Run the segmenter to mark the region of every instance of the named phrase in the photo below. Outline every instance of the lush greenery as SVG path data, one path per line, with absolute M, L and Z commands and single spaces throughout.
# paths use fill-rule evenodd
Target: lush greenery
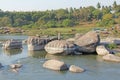
M 100 26 L 104 27 L 106 26 L 110 26 L 116 23 L 120 23 L 120 5 L 117 4 L 116 1 L 115 1 L 112 6 L 101 6 L 101 5 L 99 2 L 96 6 L 96 8 L 92 6 L 86 7 L 80 7 L 79 9 L 73 8 L 62 9 L 54 10 L 40 11 L 24 12 L 19 11 L 21 12 L 13 11 L 14 12 L 0 10 L 0 27 L 13 27 L 30 28 L 39 28 L 43 29 L 50 28 L 69 27 L 72 27 L 77 25 L 81 25 L 81 23 L 86 22 L 95 22 L 96 26 Z

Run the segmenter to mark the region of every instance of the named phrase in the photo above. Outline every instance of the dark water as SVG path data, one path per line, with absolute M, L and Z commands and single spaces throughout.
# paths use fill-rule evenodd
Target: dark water
M 120 80 L 120 63 L 106 62 L 101 59 L 102 58 L 96 55 L 88 55 L 70 56 L 61 56 L 49 55 L 44 51 L 39 51 L 29 52 L 27 49 L 27 45 L 23 45 L 23 50 L 12 50 L 6 51 L 2 49 L 0 45 L 0 62 L 4 65 L 4 67 L 0 69 L 0 80 Z M 73 64 L 81 67 L 85 69 L 86 71 L 82 73 L 74 73 L 67 71 L 61 71 L 63 72 L 58 71 L 54 71 L 43 68 L 42 65 L 46 59 L 57 59 L 63 61 L 68 64 Z M 18 72 L 14 72 L 10 69 L 8 65 L 13 63 L 17 63 L 18 62 L 24 65 L 23 66 Z M 3 36 L 4 35 L 0 36 L 0 39 L 4 40 L 13 38 L 16 39 L 21 39 L 19 40 L 27 39 L 27 36 L 14 36 L 16 35 L 7 36 L 5 35 Z

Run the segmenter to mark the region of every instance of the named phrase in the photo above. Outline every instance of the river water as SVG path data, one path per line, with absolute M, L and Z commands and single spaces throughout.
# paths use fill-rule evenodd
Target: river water
M 72 55 L 66 56 L 62 56 L 50 55 L 48 54 L 44 51 L 35 51 L 31 52 L 27 50 L 27 46 L 25 43 L 23 46 L 23 50 L 6 50 L 8 51 L 1 49 L 2 45 L 0 43 L 0 62 L 4 67 L 3 66 L 0 70 L 0 80 L 120 80 L 120 63 L 107 62 L 102 60 L 100 56 L 94 55 L 84 55 L 70 56 Z M 85 69 L 85 72 L 81 73 L 74 73 L 67 71 L 54 71 L 46 69 L 42 67 L 43 63 L 48 59 L 57 59 L 63 61 L 67 64 L 71 65 L 72 64 L 79 66 L 84 69 Z M 27 36 L 21 35 L 0 35 L 0 40 L 3 41 L 9 39 L 17 39 L 22 40 L 27 39 Z M 11 63 L 19 63 L 23 64 L 22 68 L 19 69 L 18 72 L 16 72 L 10 69 L 9 64 L 13 64 Z

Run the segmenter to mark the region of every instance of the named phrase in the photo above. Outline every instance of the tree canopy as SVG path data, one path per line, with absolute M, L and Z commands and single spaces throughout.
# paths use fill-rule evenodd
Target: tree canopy
M 77 8 L 79 9 L 75 8 L 70 7 L 70 8 L 54 10 L 38 11 L 24 12 L 20 11 L 20 12 L 15 11 L 11 12 L 9 11 L 4 11 L 0 9 L 0 27 L 25 27 L 32 28 L 30 27 L 37 28 L 48 28 L 65 27 L 72 27 L 76 25 L 78 25 L 82 22 L 90 22 L 95 20 L 99 23 L 104 24 L 105 22 L 107 23 L 103 26 L 106 26 L 110 24 L 114 24 L 115 22 L 115 19 L 118 18 L 119 20 L 120 16 L 120 5 L 118 5 L 115 1 L 112 6 L 101 6 L 101 5 L 99 2 L 96 7 L 96 8 L 93 6 L 83 7 Z M 111 21 L 114 22 L 114 23 L 111 23 Z

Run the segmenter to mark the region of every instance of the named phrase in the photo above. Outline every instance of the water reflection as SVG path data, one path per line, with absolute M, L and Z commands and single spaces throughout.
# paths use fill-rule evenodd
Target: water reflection
M 8 56 L 20 54 L 22 53 L 22 50 L 20 49 L 18 49 L 6 50 L 4 48 L 3 52 Z
M 96 58 L 97 61 L 101 62 L 105 61 L 102 59 L 102 56 L 97 55 Z
M 45 59 L 55 59 L 60 60 L 62 57 L 63 56 L 57 55 L 46 54 Z
M 28 55 L 31 57 L 38 58 L 45 58 L 46 53 L 43 49 L 42 51 L 28 51 Z

